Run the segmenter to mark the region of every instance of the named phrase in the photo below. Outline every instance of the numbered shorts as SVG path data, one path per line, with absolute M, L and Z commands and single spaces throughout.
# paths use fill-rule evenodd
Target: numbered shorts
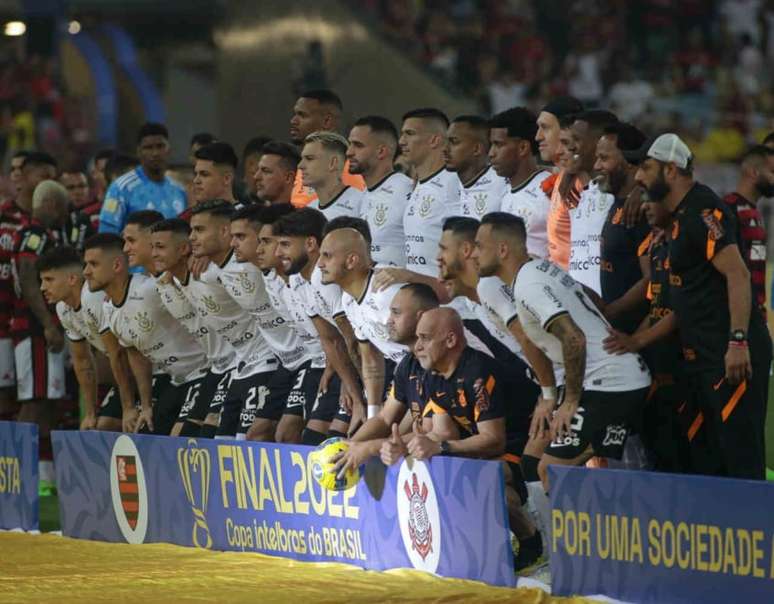
M 97 417 L 107 417 L 121 420 L 123 417 L 123 411 L 119 393 L 115 387 L 110 387 L 107 393 L 102 400 L 97 411 Z
M 262 372 L 237 380 L 232 380 L 231 387 L 229 391 L 229 399 L 241 401 L 241 404 L 236 426 L 236 435 L 246 434 L 253 423 L 258 418 L 278 420 L 281 414 L 291 386 L 289 374 L 278 369 Z M 233 418 L 231 413 L 226 414 L 226 410 L 230 407 L 227 402 L 221 420 L 221 427 L 226 419 L 229 429 L 233 427 Z
M 311 420 L 319 420 L 325 422 L 330 422 L 335 418 L 339 410 L 340 380 L 335 373 L 329 381 L 326 393 L 319 393 L 319 386 L 324 370 L 320 368 L 312 368 L 307 366 L 295 371 L 295 381 L 284 413 L 302 417 L 305 423 Z
M 211 403 L 216 397 L 219 390 L 223 389 L 227 392 L 230 372 L 220 373 L 220 374 L 209 371 L 203 378 L 190 382 L 185 391 L 181 393 L 183 402 L 178 417 L 178 421 L 191 420 L 203 421 L 210 411 Z M 225 397 L 225 393 L 221 392 L 221 396 Z
M 649 388 L 643 388 L 632 391 L 616 392 L 591 391 L 586 390 L 582 393 L 579 407 L 571 423 L 571 429 L 569 434 L 550 443 L 545 454 L 562 459 L 573 459 L 579 457 L 591 445 L 594 455 L 616 459 L 621 459 L 624 447 L 632 422 L 636 420 L 644 405 Z
M 7 388 L 16 385 L 15 368 L 14 347 L 13 342 L 10 338 L 0 338 L 0 388 Z
M 18 341 L 14 348 L 14 353 L 17 383 L 17 399 L 21 402 L 33 400 L 53 400 L 65 398 L 65 389 L 64 350 L 57 353 L 48 351 L 44 336 L 31 336 Z

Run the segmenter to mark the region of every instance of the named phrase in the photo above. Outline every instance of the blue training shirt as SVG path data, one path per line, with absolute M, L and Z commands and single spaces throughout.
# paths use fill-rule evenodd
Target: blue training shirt
M 157 210 L 166 218 L 175 218 L 187 208 L 186 192 L 182 186 L 166 177 L 160 182 L 151 181 L 140 166 L 137 167 L 116 179 L 108 188 L 99 218 L 99 232 L 108 232 L 121 234 L 125 225 L 127 216 L 133 212 L 141 210 Z

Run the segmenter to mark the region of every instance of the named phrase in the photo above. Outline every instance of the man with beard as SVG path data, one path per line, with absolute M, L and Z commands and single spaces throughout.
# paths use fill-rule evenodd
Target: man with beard
M 403 225 L 404 210 L 413 187 L 412 180 L 393 168 L 398 146 L 398 133 L 392 121 L 380 116 L 367 116 L 357 120 L 350 133 L 347 157 L 350 173 L 362 175 L 366 185 L 361 206 L 361 217 L 367 221 L 372 235 L 371 256 L 376 263 L 402 267 L 406 265 L 405 243 Z
M 750 276 L 737 246 L 735 223 L 730 211 L 710 189 L 694 180 L 692 169 L 693 157 L 689 149 L 677 135 L 670 133 L 659 136 L 647 149 L 635 178 L 655 201 L 661 201 L 673 215 L 669 246 L 671 296 L 679 328 L 687 379 L 693 400 L 702 413 L 708 444 L 703 456 L 703 472 L 724 476 L 763 480 L 765 476 L 765 426 L 769 369 L 771 361 L 771 341 L 760 313 L 752 311 Z
M 649 264 L 647 255 L 639 253 L 641 246 L 651 230 L 644 215 L 632 229 L 624 223 L 623 217 L 626 200 L 637 185 L 634 179 L 636 167 L 626 161 L 625 154 L 639 149 L 645 141 L 645 135 L 631 124 L 619 123 L 607 127 L 596 148 L 595 170 L 598 174 L 599 188 L 615 198 L 607 214 L 601 233 L 600 293 L 606 305 L 605 314 L 616 329 L 631 333 L 637 328 L 645 313 L 645 297 L 649 276 Z
M 262 148 L 263 153 L 258 162 L 258 168 L 254 175 L 255 180 L 256 194 L 265 202 L 272 204 L 290 203 L 296 171 L 300 158 L 298 150 L 288 143 L 271 141 Z
M 767 237 L 764 219 L 756 204 L 760 198 L 769 198 L 774 196 L 774 149 L 761 145 L 757 145 L 748 150 L 742 157 L 740 175 L 736 190 L 722 199 L 735 215 L 738 226 L 738 242 L 741 254 L 752 276 L 753 302 L 766 318 L 766 309 L 765 275 L 766 271 L 766 247 Z
M 321 89 L 306 91 L 302 93 L 296 102 L 293 109 L 293 115 L 290 121 L 290 136 L 292 143 L 300 149 L 303 145 L 306 137 L 314 132 L 325 131 L 337 131 L 340 124 L 343 105 L 338 95 L 331 90 Z M 304 185 L 301 172 L 297 171 L 291 197 L 291 203 L 297 207 L 304 207 L 317 198 L 317 194 L 312 188 Z M 361 176 L 351 173 L 345 162 L 341 176 L 342 183 L 361 191 L 366 187 Z
M 499 210 L 502 198 L 509 188 L 505 179 L 499 176 L 489 164 L 489 126 L 487 120 L 479 116 L 471 115 L 463 115 L 453 119 L 447 131 L 446 147 L 444 153 L 445 164 L 448 171 L 456 172 L 459 180 L 460 196 L 460 215 L 480 220 L 486 213 Z
M 564 127 L 571 119 L 570 131 L 573 141 L 574 152 L 565 168 L 565 177 L 574 178 L 576 184 L 581 187 L 578 203 L 570 209 L 571 235 L 569 269 L 570 276 L 590 289 L 597 294 L 601 294 L 600 277 L 600 238 L 603 225 L 613 201 L 613 196 L 601 191 L 594 180 L 593 182 L 596 145 L 606 126 L 617 123 L 616 116 L 607 111 L 597 110 L 589 110 L 561 122 Z

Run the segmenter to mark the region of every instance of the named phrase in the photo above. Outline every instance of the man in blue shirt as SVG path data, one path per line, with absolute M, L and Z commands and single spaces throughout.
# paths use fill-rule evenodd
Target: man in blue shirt
M 157 210 L 166 218 L 174 218 L 187 208 L 187 197 L 183 187 L 165 176 L 170 149 L 167 130 L 164 125 L 156 123 L 147 123 L 139 129 L 137 150 L 140 165 L 115 180 L 107 190 L 99 219 L 99 231 L 121 234 L 125 225 L 126 218 L 130 213 L 141 210 Z

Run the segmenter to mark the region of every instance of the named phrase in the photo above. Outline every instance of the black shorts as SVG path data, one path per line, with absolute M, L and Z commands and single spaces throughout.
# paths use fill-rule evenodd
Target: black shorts
M 570 434 L 551 442 L 546 449 L 546 454 L 563 459 L 573 459 L 580 456 L 590 445 L 595 455 L 617 459 L 622 457 L 625 442 L 632 423 L 636 419 L 644 404 L 649 388 L 642 388 L 636 390 L 620 392 L 592 391 L 588 390 L 583 391 L 578 409 L 572 421 Z
M 315 368 L 311 368 L 311 361 L 307 361 L 291 373 L 291 385 L 283 412 L 283 414 L 304 417 L 316 399 L 321 378 L 323 373 L 323 369 Z
M 656 471 L 679 473 L 690 471 L 689 438 L 695 436 L 696 428 L 692 427 L 697 413 L 688 396 L 685 381 L 682 376 L 667 374 L 655 374 L 642 414 L 639 432 L 648 457 Z
M 211 403 L 213 401 L 221 383 L 229 381 L 226 373 L 222 374 L 213 373 L 211 370 L 201 378 L 180 386 L 180 394 L 183 402 L 178 417 L 178 421 L 183 421 L 187 419 L 194 420 L 203 421 L 209 412 Z
M 304 418 L 305 422 L 312 420 L 319 420 L 325 422 L 331 422 L 338 416 L 341 408 L 340 404 L 341 384 L 339 376 L 334 374 L 328 383 L 328 387 L 325 393 L 321 393 L 317 392 L 311 402 L 307 398 L 307 403 L 305 407 Z
M 725 368 L 688 376 L 692 402 L 697 414 L 692 427 L 694 431 L 690 434 L 691 460 L 693 470 L 699 473 L 731 477 L 764 480 L 766 471 L 765 454 L 765 424 L 767 408 L 767 401 L 761 381 L 768 382 L 768 365 L 758 366 L 753 365 L 753 378 L 736 385 L 729 384 L 724 378 Z
M 97 417 L 108 417 L 121 420 L 123 417 L 123 412 L 122 405 L 118 391 L 115 387 L 111 387 L 102 400 L 97 411 Z
M 154 429 L 151 433 L 159 435 L 169 435 L 173 427 L 177 420 L 183 400 L 180 396 L 180 388 L 184 386 L 179 387 L 172 384 L 170 376 L 166 374 L 155 374 L 152 379 L 152 399 L 153 409 L 152 418 Z M 148 432 L 146 427 L 143 432 Z
M 237 426 L 236 434 L 246 434 L 253 423 L 257 419 L 268 419 L 276 421 L 281 417 L 290 389 L 290 372 L 279 368 L 264 372 L 261 372 L 239 380 L 233 380 L 229 392 L 229 399 L 233 398 L 241 402 Z M 232 421 L 230 414 L 230 410 L 228 421 Z

